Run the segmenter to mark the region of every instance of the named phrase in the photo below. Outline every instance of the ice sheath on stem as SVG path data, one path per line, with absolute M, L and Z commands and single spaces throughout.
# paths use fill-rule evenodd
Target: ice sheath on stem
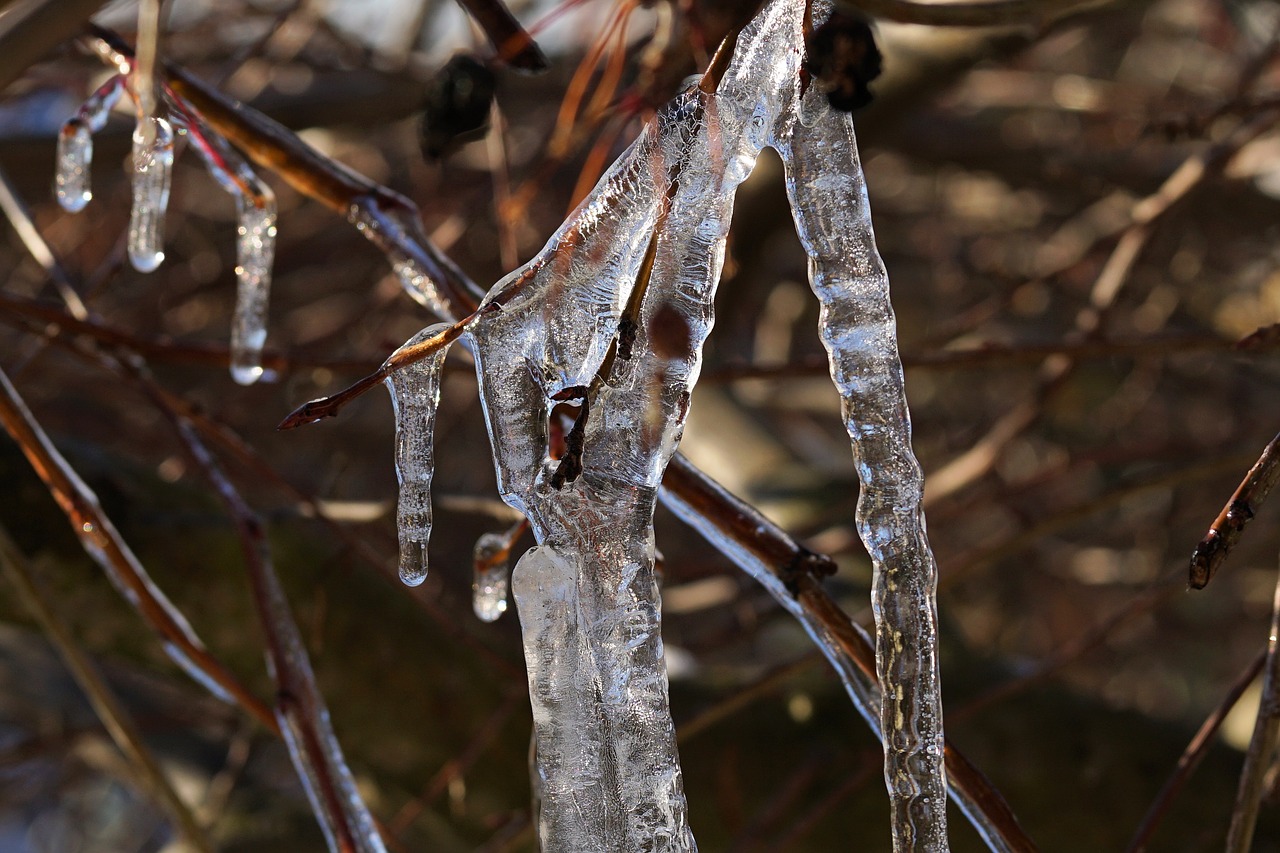
M 125 78 L 119 74 L 109 79 L 84 102 L 75 115 L 64 124 L 59 134 L 56 154 L 55 195 L 62 208 L 73 213 L 81 211 L 92 198 L 90 175 L 93 151 L 92 135 L 104 127 L 110 111 L 118 101 L 124 89 Z
M 734 194 L 766 144 L 778 149 L 787 165 L 791 203 L 823 312 L 821 330 L 842 397 L 862 490 L 857 526 L 877 568 L 874 595 L 881 697 L 877 725 L 884 733 L 895 850 L 944 851 L 946 794 L 933 596 L 936 570 L 923 529 L 921 472 L 912 450 L 887 279 L 876 251 L 850 117 L 832 109 L 816 85 L 800 91 L 806 27 L 830 16 L 830 3 L 772 0 L 719 56 L 701 82 L 664 107 L 537 257 L 493 286 L 463 339 L 473 352 L 502 498 L 527 516 L 539 544 L 518 562 L 511 580 L 521 619 L 534 715 L 542 846 L 551 851 L 694 850 L 667 699 L 653 558 L 652 519 L 657 486 L 680 438 L 712 313 Z M 556 402 L 578 401 L 581 407 L 561 459 L 550 455 L 548 419 Z M 875 693 L 858 683 L 864 704 Z

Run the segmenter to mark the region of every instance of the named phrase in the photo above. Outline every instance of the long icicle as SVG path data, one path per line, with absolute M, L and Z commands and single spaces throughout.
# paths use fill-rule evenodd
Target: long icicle
M 946 780 L 936 623 L 936 564 L 927 540 L 922 506 L 923 474 L 910 446 L 911 431 L 887 275 L 875 245 L 867 196 L 850 115 L 833 110 L 818 87 L 811 85 L 799 105 L 797 121 L 778 146 L 787 171 L 787 187 L 797 231 L 808 254 L 811 284 L 821 303 L 820 334 L 829 354 L 832 379 L 839 390 L 861 487 L 856 517 L 859 533 L 874 564 L 872 605 L 876 623 L 877 669 L 882 690 L 881 721 L 886 754 L 885 776 L 891 802 L 894 850 L 947 851 Z

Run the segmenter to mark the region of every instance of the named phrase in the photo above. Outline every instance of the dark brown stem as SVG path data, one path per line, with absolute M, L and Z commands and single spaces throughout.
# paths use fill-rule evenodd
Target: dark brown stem
M 1223 722 L 1260 671 L 1266 658 L 1267 650 L 1265 645 L 1240 674 L 1221 702 L 1204 721 L 1180 756 L 1173 772 L 1164 784 L 1149 808 L 1128 847 L 1125 853 L 1143 853 L 1173 800 L 1186 784 L 1202 760 Z
M 1189 586 L 1194 589 L 1203 589 L 1222 566 L 1231 550 L 1270 492 L 1280 479 L 1280 433 L 1266 447 L 1212 524 L 1207 534 L 1195 548 L 1190 565 Z
M 458 0 L 459 5 L 471 16 L 485 33 L 497 52 L 497 57 L 506 65 L 528 73 L 538 73 L 546 71 L 550 66 L 548 60 L 534 40 L 501 0 Z

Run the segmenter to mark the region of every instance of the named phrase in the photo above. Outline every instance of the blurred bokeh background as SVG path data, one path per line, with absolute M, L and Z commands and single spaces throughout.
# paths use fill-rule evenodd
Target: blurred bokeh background
M 879 23 L 885 72 L 857 123 L 881 251 L 891 274 L 919 454 L 929 478 L 928 525 L 940 565 L 944 693 L 950 738 L 991 778 L 1044 851 L 1123 850 L 1192 735 L 1266 643 L 1277 570 L 1280 508 L 1264 505 L 1220 576 L 1203 592 L 1185 590 L 1189 553 L 1280 424 L 1280 4 L 1239 0 L 1119 0 L 1055 26 L 970 30 Z M 234 206 L 189 151 L 176 166 L 163 267 L 145 276 L 123 263 L 130 117 L 118 114 L 96 139 L 93 203 L 77 216 L 61 211 L 50 193 L 56 130 L 108 71 L 74 43 L 65 43 L 7 88 L 0 106 L 0 165 L 97 321 L 136 339 L 160 383 L 242 438 L 257 461 L 226 460 L 242 492 L 267 519 L 278 566 L 362 794 L 405 850 L 529 850 L 528 710 L 515 612 L 488 626 L 471 614 L 471 551 L 477 537 L 512 523 L 496 496 L 472 370 L 461 357 L 446 369 L 437 435 L 436 520 L 429 581 L 413 591 L 395 581 L 393 422 L 386 399 L 370 394 L 330 423 L 283 434 L 274 427 L 295 405 L 351 383 L 433 318 L 404 296 L 385 259 L 347 223 L 264 172 L 281 203 L 267 350 L 279 356 L 275 380 L 240 388 L 222 365 L 234 292 Z M 754 10 L 733 0 L 638 4 L 586 0 L 534 33 L 551 61 L 547 74 L 525 77 L 496 65 L 498 119 L 488 135 L 430 162 L 418 150 L 419 110 L 433 75 L 455 52 L 493 53 L 456 5 L 436 0 L 170 0 L 162 53 L 295 130 L 321 152 L 414 199 L 434 240 L 477 280 L 491 281 L 535 252 L 653 109 L 676 92 L 722 33 Z M 795 621 L 694 533 L 659 511 L 668 667 L 694 828 L 704 851 L 889 849 L 878 746 Z M 841 567 L 826 584 L 850 615 L 867 624 L 870 568 L 852 525 L 857 486 L 775 157 L 767 155 L 739 194 L 716 321 L 683 450 L 709 473 Z M 9 227 L 0 241 L 0 363 L 159 583 L 215 651 L 265 697 L 271 690 L 235 531 L 152 402 L 135 387 L 52 341 L 35 305 L 67 308 Z M 87 557 L 15 443 L 0 440 L 0 521 L 31 560 L 58 610 L 127 701 L 152 748 L 223 850 L 320 850 L 324 844 L 282 745 L 185 678 Z M 150 851 L 173 838 L 15 595 L 0 589 L 0 851 Z M 1255 684 L 1230 714 L 1197 772 L 1152 837 L 1150 850 L 1219 849 L 1259 699 Z M 1265 807 L 1255 850 L 1280 850 L 1280 817 Z M 137 6 L 115 3 L 97 18 L 131 36 Z M 951 818 L 956 850 L 981 849 L 960 815 Z M 513 7 L 528 26 L 559 7 L 542 2 Z

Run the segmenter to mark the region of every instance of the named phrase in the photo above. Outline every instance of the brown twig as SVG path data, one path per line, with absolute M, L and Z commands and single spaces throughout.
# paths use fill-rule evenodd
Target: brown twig
M 389 376 L 397 371 L 422 360 L 450 344 L 463 334 L 476 317 L 474 313 L 434 335 L 407 347 L 403 347 L 394 353 L 375 371 L 335 394 L 307 402 L 291 413 L 278 425 L 277 429 L 286 430 L 317 422 L 325 418 L 336 416 L 346 405 L 381 383 Z
M 504 64 L 527 73 L 538 73 L 546 71 L 550 66 L 548 60 L 534 40 L 513 15 L 502 0 L 458 0 L 459 5 L 471 16 L 485 33 L 497 52 L 497 56 Z
M 66 515 L 86 552 L 101 566 L 116 586 L 164 642 L 167 650 L 200 682 L 229 696 L 272 732 L 280 733 L 274 715 L 264 703 L 247 689 L 226 666 L 207 651 L 179 611 L 156 586 L 102 509 L 95 495 L 55 448 L 5 374 L 0 369 L 0 423 L 17 443 Z
M 1251 849 L 1259 809 L 1264 790 L 1265 776 L 1274 759 L 1277 743 L 1280 739 L 1280 574 L 1277 575 L 1266 658 L 1261 674 L 1261 694 L 1254 728 L 1246 753 L 1225 847 L 1227 853 L 1247 853 Z
M 163 397 L 156 395 L 152 398 L 173 424 L 190 459 L 202 470 L 230 515 L 238 533 L 265 642 L 268 666 L 276 685 L 275 712 L 297 770 L 311 794 L 313 809 L 333 844 L 343 852 L 371 849 L 368 844 L 378 837 L 370 814 L 357 792 L 340 747 L 332 731 L 328 711 L 313 674 L 309 658 L 275 570 L 262 522 L 226 477 L 189 422 L 167 407 Z
M 1203 589 L 1220 569 L 1245 529 L 1280 478 L 1280 434 L 1276 435 L 1265 448 L 1210 527 L 1209 531 L 1196 547 L 1191 560 L 1189 586 L 1194 589 Z
M 1173 772 L 1162 787 L 1145 815 L 1127 849 L 1126 853 L 1143 853 L 1173 800 L 1182 789 L 1202 760 L 1223 722 L 1261 670 L 1268 650 L 1264 646 L 1236 679 L 1221 702 L 1204 721 L 1180 756 Z

